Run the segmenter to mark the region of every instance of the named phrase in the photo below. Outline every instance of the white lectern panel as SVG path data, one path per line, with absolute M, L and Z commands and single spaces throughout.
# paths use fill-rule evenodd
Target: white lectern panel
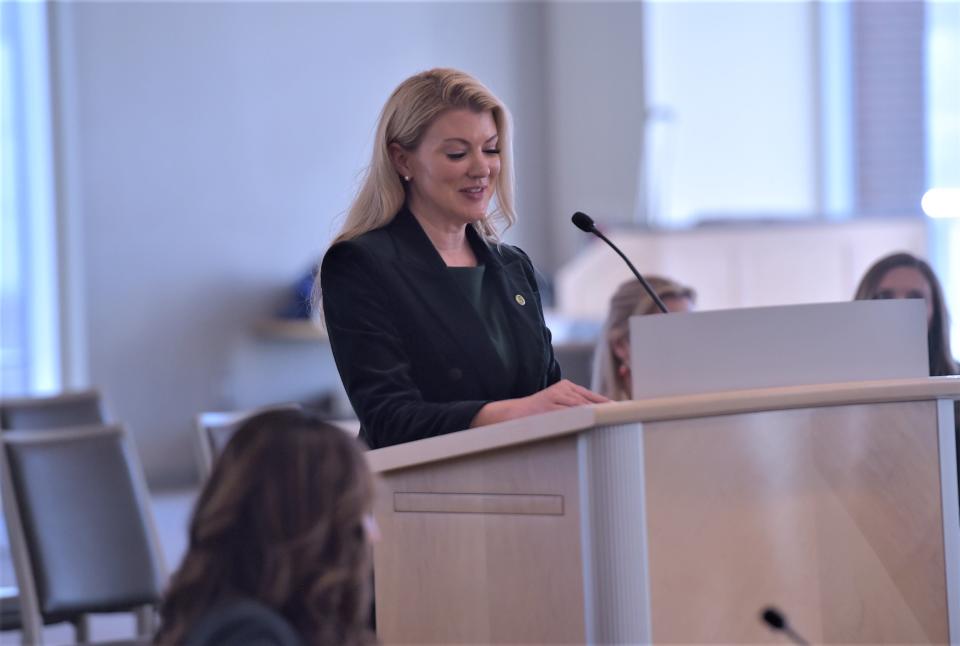
M 863 301 L 753 308 L 632 317 L 630 323 L 632 386 L 634 399 L 742 389 L 854 381 L 928 377 L 928 360 L 925 304 L 921 299 Z

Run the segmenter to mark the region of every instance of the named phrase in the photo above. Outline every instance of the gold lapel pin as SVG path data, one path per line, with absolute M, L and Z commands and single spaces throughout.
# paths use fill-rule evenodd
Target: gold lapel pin
M 526 302 L 525 298 L 520 294 L 516 294 L 515 296 L 515 300 L 519 305 L 524 306 Z

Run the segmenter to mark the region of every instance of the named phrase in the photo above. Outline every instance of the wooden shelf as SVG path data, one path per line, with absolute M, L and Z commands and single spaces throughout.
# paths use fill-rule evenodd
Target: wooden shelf
M 278 340 L 316 342 L 327 342 L 328 338 L 325 327 L 308 319 L 284 319 L 276 318 L 261 321 L 255 327 L 256 333 L 261 337 Z

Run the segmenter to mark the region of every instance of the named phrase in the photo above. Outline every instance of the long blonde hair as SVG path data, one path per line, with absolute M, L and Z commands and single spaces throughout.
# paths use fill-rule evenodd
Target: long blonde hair
M 380 114 L 372 158 L 344 224 L 332 243 L 352 239 L 389 223 L 404 204 L 406 197 L 405 188 L 391 161 L 388 148 L 393 142 L 410 151 L 417 149 L 428 128 L 441 113 L 451 109 L 468 109 L 478 112 L 491 111 L 498 132 L 501 170 L 495 184 L 496 209 L 474 225 L 481 236 L 490 241 L 497 241 L 500 233 L 493 221 L 503 221 L 503 230 L 515 222 L 510 115 L 505 105 L 487 88 L 472 76 L 454 69 L 436 68 L 416 74 L 402 82 L 393 92 Z
M 629 398 L 620 378 L 619 371 L 622 362 L 614 351 L 614 346 L 626 340 L 629 335 L 629 320 L 631 316 L 657 313 L 659 309 L 638 280 L 631 279 L 619 286 L 611 299 L 606 319 L 594 353 L 592 380 L 591 389 L 613 400 L 623 400 Z M 696 300 L 695 292 L 691 288 L 660 276 L 650 275 L 645 278 L 655 293 L 663 300 L 671 298 L 686 298 L 692 302 Z

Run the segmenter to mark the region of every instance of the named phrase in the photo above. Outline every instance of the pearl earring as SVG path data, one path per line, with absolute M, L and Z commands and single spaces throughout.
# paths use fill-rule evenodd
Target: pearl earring
M 407 175 L 404 175 L 403 178 L 405 181 L 409 182 L 411 178 Z

